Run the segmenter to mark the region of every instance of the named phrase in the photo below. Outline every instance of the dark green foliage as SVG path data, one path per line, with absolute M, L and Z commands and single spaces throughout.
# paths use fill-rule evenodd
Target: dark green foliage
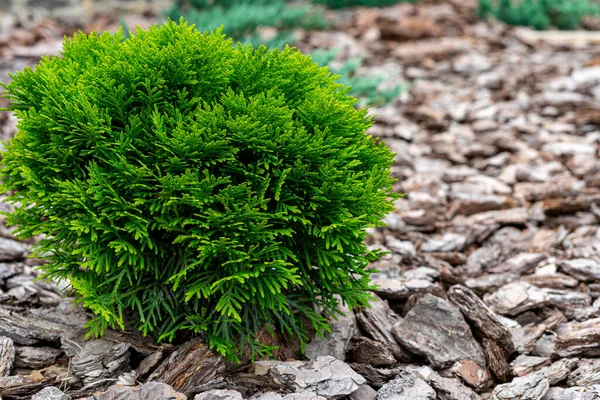
M 328 8 L 335 9 L 350 7 L 360 6 L 367 7 L 379 7 L 391 5 L 399 3 L 414 3 L 418 0 L 315 0 L 316 3 L 324 3 Z
M 586 16 L 594 16 L 596 17 L 600 15 L 600 5 L 592 0 L 479 0 L 478 15 L 483 18 L 493 17 L 510 25 L 516 25 L 529 26 L 539 30 L 547 29 L 553 26 L 560 29 L 575 29 L 580 26 L 582 18 Z
M 381 84 L 386 80 L 385 76 L 381 75 L 361 76 L 358 71 L 362 61 L 360 58 L 351 59 L 346 61 L 336 68 L 331 66 L 332 61 L 335 59 L 339 51 L 335 49 L 327 50 L 319 49 L 311 53 L 311 58 L 320 65 L 327 66 L 336 74 L 340 75 L 338 82 L 345 86 L 350 87 L 349 94 L 359 98 L 364 105 L 380 106 L 391 102 L 407 89 L 408 84 L 402 85 L 394 85 L 386 89 L 380 89 Z
M 279 28 L 285 36 L 287 29 L 298 27 L 309 29 L 320 29 L 328 26 L 328 22 L 321 13 L 308 6 L 289 5 L 283 0 L 222 0 L 210 3 L 206 0 L 196 0 L 185 12 L 182 4 L 176 4 L 169 13 L 169 18 L 176 19 L 182 16 L 188 21 L 196 25 L 197 29 L 201 32 L 214 30 L 222 25 L 224 33 L 230 36 L 235 40 L 243 41 L 246 36 L 254 33 L 258 27 L 262 26 Z M 255 35 L 254 44 L 264 44 L 255 40 L 259 39 Z M 277 43 L 263 43 L 267 45 Z
M 389 175 L 393 155 L 383 143 L 364 133 L 372 123 L 365 110 L 355 110 L 355 101 L 328 71 L 293 49 L 275 50 L 234 45 L 220 33 L 202 34 L 186 24 L 170 22 L 124 39 L 122 34 L 80 34 L 65 42 L 62 57 L 45 58 L 33 69 L 27 68 L 13 76 L 5 91 L 19 120 L 18 131 L 3 156 L 3 191 L 11 191 L 15 212 L 6 216 L 20 239 L 42 234 L 46 237 L 37 245 L 35 256 L 49 260 L 42 268 L 44 277 L 70 280 L 74 296 L 97 315 L 89 324 L 90 334 L 101 335 L 107 327 L 136 327 L 146 334 L 169 340 L 181 331 L 201 332 L 214 349 L 234 360 L 249 347 L 253 356 L 266 354 L 271 348 L 260 343 L 256 334 L 262 327 L 292 335 L 306 343 L 309 330 L 327 331 L 327 318 L 339 315 L 340 301 L 353 307 L 366 305 L 371 287 L 367 264 L 378 256 L 364 245 L 367 227 L 381 226 L 381 218 L 393 209 L 392 180 Z

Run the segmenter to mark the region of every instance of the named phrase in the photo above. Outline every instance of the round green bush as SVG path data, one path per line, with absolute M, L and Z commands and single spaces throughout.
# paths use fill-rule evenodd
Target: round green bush
M 90 334 L 101 335 L 107 327 L 135 327 L 160 339 L 172 340 L 183 329 L 202 333 L 213 348 L 235 360 L 249 346 L 254 356 L 267 354 L 272 348 L 260 342 L 256 332 L 267 330 L 296 336 L 304 344 L 312 330 L 323 333 L 344 302 L 351 307 L 365 305 L 369 298 L 370 281 L 367 266 L 378 254 L 368 251 L 364 243 L 366 227 L 380 226 L 382 218 L 393 209 L 392 180 L 388 174 L 394 156 L 383 143 L 364 133 L 372 123 L 365 110 L 355 110 L 355 101 L 328 71 L 293 49 L 273 50 L 232 45 L 219 31 L 202 34 L 189 25 L 172 21 L 125 38 L 120 34 L 79 34 L 65 41 L 61 57 L 44 58 L 34 69 L 28 68 L 14 75 L 5 92 L 18 119 L 18 132 L 3 155 L 2 182 L 16 208 L 7 218 L 20 239 L 43 234 L 34 256 L 50 261 L 41 267 L 44 278 L 69 279 L 73 295 L 97 316 L 89 324 Z

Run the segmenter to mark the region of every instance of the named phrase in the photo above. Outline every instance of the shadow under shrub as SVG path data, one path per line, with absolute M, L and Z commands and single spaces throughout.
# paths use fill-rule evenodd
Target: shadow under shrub
M 235 46 L 219 32 L 204 35 L 185 23 L 168 22 L 124 39 L 123 34 L 80 34 L 65 42 L 61 57 L 44 58 L 36 67 L 18 72 L 4 89 L 19 120 L 18 131 L 3 154 L 2 189 L 10 192 L 16 211 L 6 217 L 20 239 L 44 234 L 34 254 L 51 262 L 41 267 L 45 278 L 69 279 L 76 298 L 97 315 L 89 324 L 90 334 L 101 335 L 107 327 L 135 327 L 162 340 L 172 340 L 180 330 L 200 331 L 214 349 L 234 360 L 249 346 L 253 356 L 262 356 L 273 350 L 257 340 L 257 332 L 265 327 L 298 337 L 305 344 L 308 331 L 326 332 L 328 318 L 339 315 L 340 300 L 353 307 L 367 304 L 370 278 L 366 266 L 379 254 L 367 251 L 364 241 L 366 227 L 380 226 L 382 217 L 394 209 L 389 169 L 394 156 L 385 145 L 364 133 L 372 123 L 365 110 L 354 109 L 354 100 L 328 71 L 293 49 L 277 50 Z

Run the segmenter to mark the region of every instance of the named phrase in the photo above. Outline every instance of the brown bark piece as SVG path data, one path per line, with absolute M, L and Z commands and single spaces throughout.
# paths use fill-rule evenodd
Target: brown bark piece
M 12 370 L 13 364 L 15 357 L 15 350 L 13 342 L 10 338 L 4 337 L 0 337 L 0 377 L 9 376 Z
M 557 333 L 556 345 L 555 350 L 557 355 L 561 357 L 572 357 L 576 356 L 591 357 L 595 357 L 600 356 L 600 346 L 597 345 L 600 341 L 600 318 L 594 318 L 583 322 L 574 322 L 562 324 Z
M 475 293 L 465 286 L 459 285 L 455 285 L 449 289 L 448 294 L 450 300 L 456 305 L 466 318 L 476 329 L 476 335 L 495 341 L 509 355 L 514 352 L 514 345 L 509 332 L 500 321 L 498 317 Z
M 50 343 L 60 345 L 61 333 L 60 326 L 51 322 L 33 316 L 27 313 L 22 314 L 10 311 L 0 307 L 0 336 L 4 336 L 12 339 L 15 344 L 24 345 L 33 345 L 41 343 Z
M 216 355 L 204 344 L 200 338 L 194 338 L 184 344 L 174 351 L 169 358 L 164 361 L 154 373 L 150 376 L 149 380 L 157 380 L 173 387 L 176 391 L 181 392 L 187 395 L 191 395 L 195 388 L 214 379 L 226 370 L 225 360 L 221 357 Z
M 482 344 L 483 344 L 484 352 L 488 366 L 498 381 L 504 383 L 509 382 L 512 377 L 510 367 L 507 361 L 508 355 L 495 341 L 488 339 L 483 339 Z
M 361 327 L 372 339 L 384 344 L 392 353 L 397 361 L 410 361 L 415 357 L 402 347 L 401 347 L 392 334 L 392 326 L 400 319 L 390 308 L 387 302 L 376 297 L 370 304 L 370 308 L 363 308 L 356 312 L 357 319 Z

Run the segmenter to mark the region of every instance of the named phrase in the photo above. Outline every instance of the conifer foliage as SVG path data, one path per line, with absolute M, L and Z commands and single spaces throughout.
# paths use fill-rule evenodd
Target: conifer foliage
M 382 217 L 393 209 L 392 179 L 388 176 L 393 155 L 385 145 L 364 133 L 372 123 L 366 111 L 353 108 L 355 101 L 329 71 L 293 49 L 273 50 L 232 44 L 220 31 L 202 34 L 184 22 L 169 22 L 124 38 L 122 34 L 79 34 L 65 41 L 62 56 L 45 58 L 34 68 L 18 72 L 4 89 L 19 120 L 18 131 L 3 155 L 3 191 L 11 190 L 15 211 L 6 217 L 20 238 L 43 235 L 34 255 L 50 261 L 43 268 L 43 277 L 69 280 L 75 296 L 97 316 L 89 323 L 90 334 L 101 335 L 107 327 L 134 327 L 163 340 L 171 340 L 184 330 L 203 334 L 213 348 L 234 360 L 249 348 L 254 356 L 262 356 L 272 350 L 256 336 L 261 329 L 283 332 L 307 342 L 309 331 L 326 332 L 328 319 L 340 314 L 340 301 L 352 306 L 366 305 L 370 283 L 367 264 L 379 255 L 364 246 L 365 227 L 380 226 Z

